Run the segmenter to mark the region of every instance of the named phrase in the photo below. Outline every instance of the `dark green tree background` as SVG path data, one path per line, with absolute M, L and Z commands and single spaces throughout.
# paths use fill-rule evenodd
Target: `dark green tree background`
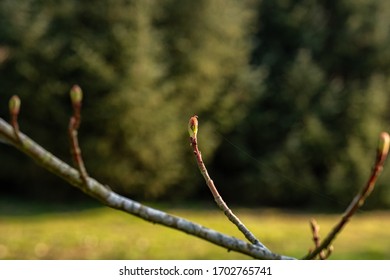
M 210 158 L 218 145 L 221 137 L 215 133 L 216 127 L 222 132 L 227 132 L 247 114 L 247 105 L 260 94 L 261 75 L 248 64 L 250 55 L 255 13 L 248 1 L 221 0 L 211 1 L 128 1 L 124 0 L 112 1 L 81 2 L 76 0 L 49 1 L 27 0 L 18 1 L 6 0 L 0 3 L 0 47 L 7 55 L 0 67 L 1 74 L 0 79 L 1 116 L 7 117 L 7 101 L 11 95 L 17 94 L 22 98 L 21 128 L 54 153 L 70 161 L 66 130 L 70 108 L 68 92 L 72 84 L 78 83 L 85 92 L 82 127 L 80 133 L 82 149 L 90 174 L 112 186 L 120 186 L 119 192 L 143 198 L 178 198 L 195 193 L 200 179 L 190 151 L 186 128 L 189 117 L 197 113 L 202 121 L 203 154 Z M 59 181 L 42 172 L 31 162 L 2 145 L 1 150 L 2 157 L 0 173 L 2 188 L 30 195 L 41 196 L 45 195 L 65 197 L 69 188 L 58 189 Z
M 45 1 L 33 0 L 2 0 L 0 7 L 0 116 L 7 118 L 7 103 L 10 95 L 17 94 L 22 98 L 21 128 L 61 158 L 70 161 L 66 131 L 70 108 L 67 91 L 74 84 L 79 84 L 85 91 L 82 127 L 80 133 L 81 146 L 90 174 L 110 185 L 120 187 L 120 192 L 142 199 L 190 199 L 208 190 L 203 185 L 188 144 L 186 128 L 188 118 L 195 113 L 199 115 L 201 124 L 199 139 L 202 152 L 221 191 L 228 201 L 258 206 L 269 205 L 297 206 L 345 204 L 365 181 L 372 164 L 378 133 L 389 128 L 390 119 L 386 109 L 389 105 L 390 39 L 390 4 L 386 0 L 358 1 L 260 0 L 228 0 L 96 1 L 92 4 L 74 0 Z M 3 190 L 30 196 L 75 197 L 70 187 L 58 186 L 60 182 L 11 149 L 1 145 L 0 180 Z M 389 172 L 385 172 L 370 203 L 380 206 L 390 206 Z
M 219 167 L 221 178 L 231 187 L 227 192 L 231 193 L 235 187 L 240 184 L 240 195 L 234 195 L 254 204 L 289 205 L 344 205 L 365 182 L 373 162 L 377 138 L 380 131 L 389 129 L 389 115 L 387 111 L 389 103 L 389 87 L 390 54 L 389 49 L 390 7 L 388 1 L 307 1 L 263 0 L 259 5 L 257 45 L 253 55 L 253 63 L 266 68 L 268 73 L 265 83 L 266 92 L 231 136 L 232 141 L 244 149 L 250 156 L 242 156 L 243 151 L 234 149 L 226 142 L 220 147 L 217 158 L 219 163 L 230 163 Z M 390 178 L 388 171 L 382 178 L 371 202 L 386 204 L 390 202 L 388 183 Z

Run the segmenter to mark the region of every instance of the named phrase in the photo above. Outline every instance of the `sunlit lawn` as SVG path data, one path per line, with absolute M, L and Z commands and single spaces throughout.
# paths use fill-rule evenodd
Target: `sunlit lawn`
M 81 210 L 67 211 L 65 207 L 60 210 L 53 208 L 43 211 L 19 211 L 16 206 L 14 214 L 12 208 L 0 212 L 0 259 L 249 259 L 249 257 L 221 248 L 202 240 L 174 230 L 150 223 L 117 211 L 102 207 L 98 207 Z M 321 226 L 321 236 L 325 234 L 337 219 L 337 215 L 304 214 L 286 210 L 261 209 L 253 210 L 239 208 L 234 211 L 263 243 L 275 252 L 297 257 L 303 256 L 312 245 L 311 235 L 307 221 L 314 216 Z M 367 212 L 357 215 L 336 240 L 335 249 L 331 259 L 390 259 L 390 212 Z M 197 207 L 188 209 L 164 207 L 166 211 L 231 235 L 242 238 L 241 234 L 227 221 L 222 212 L 206 207 Z

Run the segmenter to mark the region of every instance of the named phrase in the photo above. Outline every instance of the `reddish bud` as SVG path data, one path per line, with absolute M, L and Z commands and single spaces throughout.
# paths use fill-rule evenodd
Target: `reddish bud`
M 198 117 L 199 116 L 195 115 L 191 117 L 188 124 L 188 130 L 189 134 L 192 139 L 196 139 L 198 130 Z

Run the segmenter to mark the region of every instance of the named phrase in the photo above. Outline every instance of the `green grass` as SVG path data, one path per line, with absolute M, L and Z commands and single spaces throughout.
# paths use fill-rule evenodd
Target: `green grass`
M 84 208 L 68 206 L 51 206 L 14 204 L 1 201 L 0 210 L 0 259 L 249 259 L 249 257 L 221 248 L 202 240 L 162 226 L 152 224 L 118 211 L 101 207 Z M 308 222 L 314 215 L 321 227 L 320 233 L 323 237 L 337 219 L 337 215 L 326 215 L 298 213 L 287 210 L 257 209 L 258 210 L 238 208 L 235 212 L 263 243 L 276 252 L 297 257 L 303 256 L 312 245 L 311 235 Z M 337 239 L 334 245 L 335 249 L 331 259 L 390 259 L 390 212 L 363 212 L 354 218 Z M 241 234 L 224 216 L 222 212 L 209 207 L 171 208 L 163 208 L 168 212 L 202 224 L 227 234 L 242 238 Z

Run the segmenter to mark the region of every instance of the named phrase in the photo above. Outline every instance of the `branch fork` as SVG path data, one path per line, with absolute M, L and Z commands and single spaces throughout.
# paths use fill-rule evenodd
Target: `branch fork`
M 11 117 L 11 125 L 0 118 L 0 137 L 13 146 L 34 160 L 43 167 L 107 206 L 130 214 L 155 224 L 159 224 L 186 233 L 227 249 L 229 251 L 235 251 L 252 257 L 257 259 L 276 260 L 290 260 L 295 258 L 277 254 L 260 245 L 251 244 L 237 238 L 232 237 L 187 220 L 183 218 L 174 216 L 162 211 L 158 210 L 117 194 L 107 186 L 100 183 L 93 178 L 89 177 L 84 165 L 78 141 L 78 131 L 81 120 L 81 108 L 82 94 L 81 90 L 78 86 L 74 86 L 70 92 L 73 109 L 73 113 L 69 121 L 68 132 L 70 140 L 70 147 L 76 170 L 46 150 L 20 131 L 17 120 L 19 110 L 10 113 Z M 15 103 L 16 106 L 21 103 Z

